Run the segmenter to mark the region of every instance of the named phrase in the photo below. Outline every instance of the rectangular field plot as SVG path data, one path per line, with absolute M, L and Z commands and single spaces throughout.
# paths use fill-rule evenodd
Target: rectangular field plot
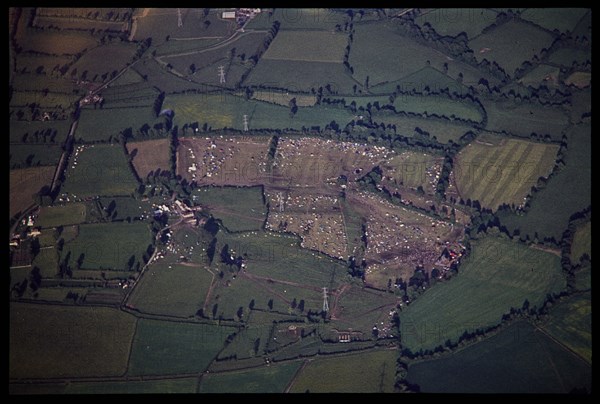
M 572 32 L 577 24 L 590 9 L 578 8 L 528 8 L 519 15 L 522 19 L 530 21 L 550 31 L 558 30 L 560 32 Z
M 11 303 L 10 351 L 9 374 L 11 378 L 50 378 L 88 376 L 117 376 L 125 373 L 131 343 L 135 329 L 135 318 L 121 311 L 105 308 L 68 307 Z
M 140 130 L 144 125 L 148 125 L 149 130 L 154 123 L 156 118 L 153 112 L 151 104 L 155 101 L 151 99 L 135 101 L 141 104 L 138 108 L 133 106 L 125 109 L 122 105 L 118 108 L 97 109 L 85 108 L 82 109 L 76 134 L 76 139 L 80 141 L 108 141 L 111 139 L 118 139 L 121 132 L 128 128 L 132 129 L 133 135 L 139 135 Z
M 65 140 L 70 128 L 71 122 L 67 120 L 45 121 L 47 122 L 37 121 L 19 121 L 11 120 L 9 129 L 10 135 L 10 143 L 44 142 L 44 140 L 51 143 L 61 144 Z
M 177 394 L 184 393 L 196 393 L 198 381 L 197 378 L 174 378 L 172 379 L 140 381 L 116 382 L 75 382 L 68 385 L 63 394 L 168 394 L 173 393 Z
M 496 21 L 497 12 L 490 9 L 469 9 L 461 8 L 457 9 L 447 8 L 440 8 L 428 12 L 424 12 L 415 19 L 415 22 L 422 26 L 427 23 L 439 34 L 443 36 L 450 36 L 455 37 L 463 31 L 470 40 L 480 34 L 482 30 Z
M 249 22 L 247 26 L 248 29 L 267 30 L 271 28 L 276 20 L 280 22 L 280 30 L 322 30 L 333 31 L 338 24 L 343 27 L 345 22 L 349 21 L 349 17 L 344 10 L 338 9 L 312 8 L 277 8 L 272 11 L 268 11 L 262 12 Z
M 572 262 L 577 263 L 584 254 L 587 254 L 590 259 L 592 254 L 591 241 L 591 220 L 583 225 L 577 228 L 574 237 L 573 242 L 571 246 L 571 258 Z
M 231 187 L 204 187 L 194 191 L 192 195 L 196 202 L 207 207 L 212 214 L 217 218 L 221 219 L 224 226 L 230 231 L 237 231 L 260 230 L 263 226 L 267 213 L 263 194 L 262 187 L 235 188 Z
M 74 55 L 85 50 L 90 50 L 98 44 L 97 40 L 88 33 L 60 31 L 32 31 L 26 31 L 26 35 L 22 37 L 17 34 L 17 40 L 23 51 L 29 51 L 55 55 Z
M 145 272 L 142 279 L 136 287 L 128 300 L 128 304 L 143 313 L 160 314 L 182 317 L 190 317 L 195 315 L 197 311 L 203 307 L 206 296 L 213 280 L 213 274 L 202 264 L 178 264 L 160 261 L 154 264 Z
M 35 194 L 39 192 L 43 186 L 51 186 L 53 176 L 56 168 L 52 166 L 29 168 L 10 170 L 9 180 L 10 186 L 9 211 L 10 218 L 17 213 L 24 210 L 36 201 Z
M 86 218 L 86 205 L 83 203 L 73 203 L 71 204 L 41 207 L 39 215 L 35 225 L 45 228 L 49 228 L 84 223 Z
M 10 164 L 11 168 L 23 168 L 33 166 L 52 166 L 58 164 L 63 151 L 61 147 L 57 145 L 55 146 L 43 145 L 10 145 Z
M 294 378 L 290 392 L 297 393 L 302 393 L 307 391 L 316 393 L 323 392 L 350 393 L 371 393 L 394 392 L 396 351 L 376 351 L 374 352 L 346 355 L 333 358 L 320 358 L 310 362 L 301 370 L 299 375 Z M 334 377 L 323 377 L 328 374 Z
M 344 55 L 344 50 L 348 40 L 346 35 L 329 32 L 315 31 L 280 31 L 273 42 L 263 56 L 266 59 L 318 62 L 326 62 L 341 63 Z
M 142 257 L 146 252 L 148 247 L 152 242 L 152 234 L 147 224 L 142 222 L 128 223 L 91 224 L 79 226 L 79 234 L 74 240 L 66 242 L 61 257 L 64 261 L 69 254 L 71 267 L 75 267 L 75 263 L 81 259 L 81 269 L 104 269 L 131 270 L 136 268 L 138 261 L 143 265 Z
M 528 323 L 520 322 L 514 324 L 488 339 L 440 359 L 411 364 L 408 373 L 408 381 L 419 385 L 422 392 L 429 393 L 482 393 L 486 394 L 495 393 L 567 393 L 576 388 L 586 388 L 587 392 L 591 392 L 591 369 L 585 362 L 574 356 Z
M 138 186 L 137 182 L 127 163 L 125 153 L 120 145 L 88 145 L 76 147 L 71 158 L 65 175 L 66 179 L 62 191 L 73 196 L 73 200 L 100 195 L 115 196 L 119 195 L 124 196 L 132 194 Z
M 531 307 L 539 306 L 543 301 L 547 293 L 557 293 L 564 289 L 566 282 L 560 267 L 560 258 L 555 255 L 521 245 L 513 242 L 492 237 L 487 237 L 474 243 L 472 253 L 460 267 L 460 273 L 449 282 L 438 284 L 428 290 L 407 308 L 400 312 L 402 345 L 414 352 L 424 349 L 433 349 L 449 340 L 455 342 L 464 331 L 471 331 L 500 323 L 503 314 L 509 312 L 510 308 L 521 308 L 526 299 Z
M 170 143 L 169 139 L 158 139 L 139 142 L 128 142 L 126 146 L 129 154 L 133 159 L 133 165 L 139 177 L 143 179 L 152 171 L 161 170 L 170 170 L 170 162 L 169 149 Z
M 525 196 L 529 193 L 532 186 L 536 185 L 538 178 L 548 176 L 554 164 L 559 147 L 556 145 L 511 139 L 505 139 L 487 135 L 480 137 L 458 154 L 454 168 L 457 188 L 460 195 L 465 201 L 469 199 L 479 201 L 482 206 L 496 210 L 503 203 L 518 206 L 523 205 Z
M 129 375 L 145 375 L 193 373 L 197 374 L 205 370 L 221 349 L 230 331 L 225 327 L 220 327 L 202 324 L 180 323 L 176 322 L 141 319 L 138 323 L 133 343 L 128 372 Z
M 223 373 L 211 373 L 203 376 L 200 383 L 200 393 L 283 393 L 292 378 L 296 373 L 302 362 L 298 361 L 284 364 L 272 365 L 267 368 L 263 367 L 256 369 Z

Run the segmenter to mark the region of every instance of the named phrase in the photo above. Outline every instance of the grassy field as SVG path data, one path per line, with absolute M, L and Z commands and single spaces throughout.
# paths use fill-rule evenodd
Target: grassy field
M 55 167 L 50 166 L 29 168 L 10 170 L 9 179 L 10 186 L 9 209 L 10 218 L 20 211 L 23 211 L 32 204 L 36 202 L 35 194 L 39 192 L 42 187 L 46 185 L 50 187 L 55 170 Z
M 582 256 L 586 254 L 591 258 L 592 253 L 591 242 L 591 221 L 589 221 L 579 227 L 576 232 L 571 247 L 571 252 L 572 262 L 577 263 Z
M 395 125 L 397 134 L 410 137 L 415 136 L 415 130 L 418 128 L 425 132 L 429 133 L 430 137 L 434 138 L 441 143 L 447 143 L 451 140 L 456 142 L 466 133 L 474 129 L 470 126 L 454 122 L 433 119 L 429 118 L 407 117 L 396 114 L 380 113 L 372 114 L 372 120 L 377 123 L 383 123 L 387 125 Z
M 261 187 L 241 188 L 223 187 L 225 188 L 213 187 L 204 187 L 194 191 L 193 196 L 197 196 L 197 202 L 204 206 L 206 205 L 211 213 L 216 217 L 222 220 L 223 225 L 230 231 L 237 231 L 260 230 L 266 218 L 266 208 Z
M 429 173 L 434 170 L 436 164 L 441 166 L 443 162 L 443 158 L 434 156 L 429 154 L 425 154 L 413 152 L 404 152 L 387 160 L 381 167 L 384 171 L 385 175 L 390 176 L 397 185 L 402 184 L 403 186 L 417 189 L 420 185 L 426 193 L 433 194 L 434 190 L 430 182 Z
M 288 383 L 295 374 L 302 363 L 297 361 L 288 363 L 275 365 L 270 365 L 269 367 L 249 370 L 223 373 L 213 373 L 203 376 L 200 383 L 200 393 L 283 393 Z
M 28 30 L 25 36 L 17 35 L 17 41 L 24 52 L 29 51 L 55 55 L 73 55 L 86 50 L 90 50 L 99 44 L 97 40 L 87 33 L 60 31 L 38 31 Z
M 197 89 L 205 91 L 207 90 L 207 86 L 188 81 L 169 72 L 158 62 L 153 58 L 142 58 L 132 69 L 150 82 L 156 84 L 160 82 L 159 89 L 168 93 Z
M 557 49 L 547 57 L 547 63 L 554 65 L 568 67 L 572 66 L 573 62 L 574 63 L 584 64 L 587 60 L 591 62 L 591 51 L 582 49 L 570 48 L 562 47 Z
M 376 94 L 388 94 L 396 91 L 409 92 L 413 90 L 421 93 L 427 90 L 430 92 L 438 92 L 447 88 L 451 93 L 466 94 L 467 87 L 441 71 L 430 66 L 427 66 L 401 79 L 385 83 L 370 87 L 369 92 Z
M 92 30 L 90 29 L 118 32 L 126 31 L 127 25 L 125 22 L 101 21 L 97 20 L 93 21 L 88 19 L 69 17 L 42 16 L 38 15 L 35 20 L 35 27 L 43 29 L 51 27 L 60 27 L 61 30 Z
M 139 218 L 144 215 L 149 218 L 152 208 L 148 201 L 143 201 L 128 197 L 98 197 L 99 209 L 110 209 L 111 204 L 114 202 L 115 206 L 111 213 L 111 220 L 114 221 L 126 220 L 135 218 Z M 108 213 L 106 213 L 107 217 Z
M 520 136 L 530 136 L 533 132 L 539 136 L 543 136 L 547 134 L 554 140 L 560 140 L 562 136 L 562 131 L 568 124 L 568 119 L 565 113 L 557 108 L 545 107 L 538 104 L 529 104 L 525 103 L 517 104 L 505 101 L 494 102 L 484 99 L 482 102 L 487 114 L 488 120 L 486 129 L 495 132 L 504 132 Z M 519 119 L 514 119 L 514 116 L 519 116 Z
M 71 203 L 71 204 L 51 206 L 42 207 L 35 225 L 44 228 L 50 228 L 59 226 L 63 226 L 75 224 L 79 224 L 85 222 L 86 216 L 86 205 L 83 203 Z
M 179 378 L 175 379 L 119 382 L 78 382 L 70 383 L 62 394 L 168 394 L 173 393 L 177 394 L 184 393 L 196 393 L 198 381 L 197 378 Z
M 138 184 L 127 164 L 126 157 L 120 145 L 94 145 L 86 147 L 76 156 L 72 156 L 69 166 L 66 171 L 66 178 L 62 191 L 81 199 L 90 196 L 104 195 L 108 196 L 129 195 L 134 192 Z
M 343 61 L 344 49 L 348 40 L 346 34 L 318 31 L 283 31 L 278 34 L 273 42 L 263 56 L 266 59 L 296 61 L 340 63 Z
M 352 287 L 351 289 L 342 294 L 337 304 L 337 309 L 332 310 L 336 318 L 331 325 L 340 329 L 351 328 L 355 331 L 362 331 L 364 334 L 363 338 L 367 339 L 371 337 L 371 328 L 376 324 L 382 329 L 381 321 L 386 328 L 389 321 L 389 310 L 394 309 L 397 302 L 397 297 L 391 294 L 384 292 L 379 292 L 362 288 Z M 333 304 L 330 302 L 330 308 L 333 308 Z
M 264 91 L 258 90 L 253 92 L 252 98 L 260 101 L 264 101 L 284 106 L 289 106 L 289 104 L 292 99 L 296 99 L 296 105 L 299 107 L 307 107 L 314 106 L 316 102 L 316 97 L 312 95 L 296 93 L 269 91 Z
M 575 72 L 563 81 L 568 85 L 573 85 L 579 88 L 584 88 L 590 85 L 591 81 L 591 73 L 581 72 Z
M 541 240 L 545 237 L 553 237 L 557 241 L 561 239 L 562 235 L 568 224 L 569 218 L 572 214 L 589 206 L 591 202 L 591 191 L 590 187 L 591 181 L 591 130 L 589 125 L 579 125 L 568 132 L 568 143 L 569 147 L 565 159 L 566 167 L 551 178 L 546 187 L 535 194 L 531 202 L 531 208 L 526 214 L 521 216 L 505 213 L 499 214 L 501 223 L 506 226 L 511 233 L 518 228 L 522 235 L 528 234 L 532 239 L 536 232 Z M 552 216 L 552 220 L 547 219 Z
M 575 287 L 577 290 L 584 291 L 591 289 L 591 265 L 576 272 L 575 277 Z
M 59 254 L 55 248 L 47 248 L 45 249 L 41 249 L 38 255 L 33 259 L 32 265 L 38 267 L 43 278 L 51 278 L 55 276 L 58 272 L 58 264 Z
M 499 26 L 469 41 L 469 47 L 473 50 L 475 58 L 479 61 L 486 59 L 491 62 L 494 61 L 504 69 L 509 76 L 512 76 L 515 70 L 524 62 L 532 59 L 535 55 L 539 55 L 540 51 L 545 48 L 549 48 L 554 39 L 553 35 L 540 29 L 525 23 L 515 20 L 511 20 L 506 23 Z
M 56 135 L 54 139 L 56 144 L 60 144 L 65 140 L 70 128 L 71 122 L 67 120 L 47 121 L 48 122 L 36 121 L 19 121 L 11 120 L 9 128 L 10 138 L 10 143 L 19 143 L 23 142 L 23 137 L 27 134 L 26 141 L 29 142 L 35 141 L 35 134 L 38 133 L 38 141 L 43 141 L 45 133 L 50 133 L 47 137 L 47 141 L 51 142 L 51 138 L 56 130 Z
M 591 366 L 592 360 L 592 321 L 591 291 L 583 294 L 573 296 L 553 306 L 550 312 L 550 318 L 548 322 L 544 323 L 542 327 L 553 337 L 585 359 Z
M 50 92 L 46 94 L 40 90 L 41 91 L 33 92 L 14 91 L 12 95 L 10 106 L 13 108 L 18 108 L 25 109 L 33 102 L 38 105 L 42 110 L 63 109 L 67 110 L 72 107 L 79 97 L 73 94 L 56 93 Z
M 225 328 L 201 324 L 193 324 L 141 319 L 138 323 L 133 343 L 128 372 L 129 375 L 150 375 L 163 374 L 198 373 L 204 371 L 222 347 L 229 331 Z
M 462 32 L 466 33 L 469 39 L 471 39 L 479 35 L 483 29 L 495 22 L 497 13 L 490 9 L 468 9 L 462 8 L 458 9 L 446 8 L 442 8 L 433 10 L 429 12 L 424 12 L 415 19 L 416 23 L 422 26 L 427 23 L 439 34 L 443 36 L 450 36 L 455 37 Z
M 62 154 L 62 150 L 60 146 L 40 145 L 10 145 L 10 166 L 16 168 L 22 168 L 30 166 L 55 166 L 59 161 Z
M 523 11 L 520 15 L 521 18 L 532 22 L 551 31 L 557 30 L 560 32 L 573 32 L 573 30 L 577 24 L 587 12 L 589 9 L 579 8 L 530 8 Z
M 242 84 L 246 85 L 258 87 L 260 86 L 287 89 L 291 91 L 307 91 L 316 90 L 320 87 L 324 88 L 328 85 L 336 92 L 343 94 L 351 94 L 353 90 L 353 85 L 362 85 L 358 83 L 344 70 L 342 63 L 332 63 L 277 60 L 261 58 L 256 66 L 252 70 L 248 77 Z M 293 78 L 288 72 L 294 71 Z
M 152 171 L 159 169 L 164 170 L 170 170 L 170 164 L 169 147 L 170 143 L 169 139 L 158 139 L 139 142 L 128 142 L 126 147 L 130 156 L 134 154 L 133 161 L 133 165 L 138 175 L 143 179 Z
M 531 86 L 535 88 L 539 88 L 542 84 L 547 86 L 550 88 L 559 86 L 559 81 L 558 79 L 560 71 L 558 67 L 542 64 L 540 64 L 535 68 L 524 76 L 519 82 L 526 86 Z
M 263 12 L 256 16 L 247 26 L 248 29 L 270 29 L 275 21 L 280 21 L 280 30 L 322 30 L 333 31 L 338 23 L 343 26 L 348 16 L 338 10 L 319 8 L 276 8 L 271 15 L 269 12 Z
M 422 392 L 433 393 L 567 393 L 574 388 L 586 387 L 588 393 L 592 391 L 591 376 L 591 367 L 565 350 L 529 324 L 522 322 L 512 325 L 493 337 L 443 358 L 409 365 L 408 380 L 419 385 Z
M 134 290 L 127 303 L 143 313 L 159 314 L 186 317 L 194 316 L 199 309 L 203 307 L 204 301 L 214 276 L 201 265 L 190 266 L 160 261 L 154 264 L 146 271 L 142 280 Z
M 496 210 L 502 203 L 521 205 L 525 197 L 540 176 L 546 177 L 552 170 L 559 146 L 512 139 L 506 139 L 491 135 L 483 135 L 457 155 L 454 167 L 457 187 L 462 199 L 478 200 L 482 206 Z
M 135 318 L 125 313 L 113 309 L 32 305 L 16 303 L 11 303 L 10 312 L 11 321 L 10 334 L 10 360 L 9 374 L 11 378 L 35 378 L 121 375 L 126 371 L 129 351 L 135 328 Z
M 131 63 L 134 55 L 136 51 L 137 45 L 132 43 L 117 43 L 99 46 L 87 52 L 71 66 L 71 68 L 67 75 L 73 75 L 74 71 L 78 77 L 82 77 L 83 72 L 87 72 L 86 76 L 87 80 L 102 81 L 101 76 L 105 74 L 109 76 L 115 71 L 119 71 L 126 66 L 127 63 Z
M 466 330 L 472 331 L 499 323 L 503 314 L 508 312 L 511 307 L 520 308 L 527 298 L 531 307 L 538 306 L 542 303 L 547 293 L 561 291 L 566 283 L 560 267 L 560 260 L 557 256 L 513 242 L 491 237 L 487 237 L 474 244 L 472 254 L 461 266 L 459 275 L 450 282 L 439 284 L 428 290 L 407 308 L 400 312 L 402 344 L 414 352 L 420 349 L 431 349 L 444 344 L 446 340 L 457 341 L 459 336 Z
M 295 393 L 302 393 L 308 390 L 312 393 L 326 392 L 347 393 L 364 393 L 393 392 L 393 386 L 395 379 L 395 371 L 396 353 L 392 351 L 377 351 L 366 353 L 311 360 L 294 380 L 290 392 Z M 323 377 L 326 375 L 334 377 Z
M 449 117 L 453 117 L 469 120 L 475 122 L 481 122 L 483 118 L 480 111 L 472 104 L 442 97 L 429 96 L 400 96 L 395 99 L 393 106 L 398 111 L 410 112 L 420 114 L 435 114 Z
M 83 253 L 83 262 L 81 266 L 84 269 L 110 269 L 125 270 L 129 269 L 128 263 L 131 257 L 135 257 L 133 268 L 135 268 L 135 262 L 142 261 L 142 257 L 152 240 L 151 233 L 147 224 L 142 222 L 128 223 L 91 224 L 79 226 L 79 235 L 75 240 L 65 243 L 61 259 L 65 259 L 66 255 L 71 251 L 70 264 L 74 268 L 76 262 Z
M 455 80 L 461 72 L 465 83 L 478 83 L 483 76 L 477 69 L 452 59 L 440 52 L 433 49 L 417 43 L 409 38 L 399 35 L 393 23 L 387 22 L 383 23 L 355 24 L 355 35 L 350 54 L 349 61 L 354 70 L 354 77 L 361 86 L 369 76 L 369 87 L 373 87 L 378 84 L 396 81 L 412 74 L 426 67 L 428 59 L 432 68 L 442 71 L 446 62 L 448 66 L 448 75 Z M 391 61 L 403 61 L 398 64 Z
M 164 43 L 156 48 L 156 54 L 158 57 L 163 56 L 197 51 L 202 50 L 218 43 L 222 41 L 222 38 L 200 38 L 202 39 L 188 40 L 178 40 L 174 39 Z
M 111 138 L 119 138 L 120 132 L 128 128 L 132 128 L 134 135 L 145 124 L 153 126 L 156 118 L 149 101 L 143 101 L 143 106 L 138 107 L 124 108 L 122 105 L 117 108 L 94 109 L 90 108 L 83 108 L 75 136 L 77 140 L 87 141 L 91 142 L 96 141 L 107 141 Z

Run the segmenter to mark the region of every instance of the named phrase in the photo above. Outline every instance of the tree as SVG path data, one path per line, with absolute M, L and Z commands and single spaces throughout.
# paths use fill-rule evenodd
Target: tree
M 302 299 L 301 299 L 297 307 L 300 312 L 303 312 L 304 310 L 305 305 L 305 301 Z
M 242 306 L 240 306 L 237 311 L 237 313 L 236 313 L 239 320 L 241 321 L 243 317 L 243 314 L 244 310 Z
M 31 289 L 35 292 L 41 285 L 42 275 L 41 277 L 40 269 L 36 266 L 34 266 L 30 274 L 29 281 L 30 279 L 29 285 Z
M 218 304 L 215 303 L 213 306 L 212 311 L 212 315 L 213 319 L 216 318 L 218 309 Z
M 261 341 L 259 336 L 254 342 L 254 351 L 255 355 L 257 355 L 260 347 L 260 343 Z
M 252 299 L 249 304 L 249 306 L 248 306 L 250 310 L 253 310 L 255 306 L 255 301 L 256 300 Z
M 213 238 L 207 249 L 207 256 L 209 260 L 209 264 L 212 264 L 214 257 L 216 249 L 217 239 L 215 238 Z
M 268 304 L 267 303 L 269 310 L 273 310 L 273 299 L 269 299 Z

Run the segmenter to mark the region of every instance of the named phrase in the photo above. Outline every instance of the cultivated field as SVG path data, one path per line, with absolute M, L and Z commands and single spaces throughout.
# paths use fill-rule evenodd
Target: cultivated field
M 471 39 L 479 35 L 483 29 L 495 22 L 497 14 L 498 13 L 490 9 L 469 9 L 461 8 L 457 9 L 447 8 L 442 8 L 424 12 L 415 19 L 415 22 L 422 26 L 427 23 L 439 34 L 443 36 L 450 36 L 454 37 L 463 32 Z
M 272 365 L 267 368 L 261 368 L 248 370 L 223 373 L 211 373 L 203 376 L 200 383 L 200 393 L 283 393 L 286 387 L 301 365 L 301 361 L 299 361 L 282 364 Z
M 472 253 L 460 267 L 460 273 L 449 282 L 438 284 L 428 290 L 407 308 L 400 312 L 402 345 L 414 352 L 424 349 L 433 349 L 449 340 L 456 342 L 465 330 L 472 331 L 499 323 L 503 314 L 509 312 L 510 308 L 521 308 L 525 300 L 529 301 L 530 307 L 539 307 L 548 293 L 556 293 L 564 289 L 566 283 L 560 267 L 560 258 L 555 255 L 512 242 L 489 236 L 474 243 Z
M 316 97 L 312 95 L 296 93 L 269 91 L 264 91 L 258 90 L 253 92 L 252 99 L 263 101 L 285 106 L 289 106 L 291 100 L 295 98 L 296 106 L 301 107 L 314 106 L 316 102 Z
M 299 393 L 308 391 L 316 393 L 323 392 L 352 393 L 370 393 L 393 392 L 396 355 L 395 351 L 378 351 L 366 353 L 312 360 L 305 366 L 294 380 L 290 392 Z M 323 377 L 330 374 L 335 377 Z
M 118 43 L 99 46 L 87 52 L 71 66 L 70 70 L 67 74 L 72 76 L 78 74 L 80 78 L 84 73 L 87 80 L 102 81 L 101 76 L 105 74 L 109 75 L 116 71 L 119 71 L 126 66 L 126 64 L 131 63 L 137 47 L 134 43 Z
M 142 319 L 138 322 L 133 342 L 128 371 L 128 375 L 187 374 L 192 373 L 197 374 L 205 370 L 208 365 L 214 358 L 222 347 L 229 332 L 226 328 L 202 324 L 194 324 Z
M 123 374 L 127 368 L 127 360 L 135 327 L 135 318 L 125 313 L 113 309 L 101 308 L 68 307 L 11 303 L 10 351 L 9 372 L 10 378 L 34 378 L 92 376 L 115 376 Z
M 9 160 L 11 168 L 20 168 L 40 166 L 55 166 L 59 161 L 63 151 L 61 147 L 57 146 L 52 146 L 40 144 L 38 145 L 10 145 L 10 156 Z
M 338 24 L 344 25 L 348 18 L 346 14 L 340 10 L 320 8 L 277 8 L 272 11 L 263 12 L 256 16 L 247 26 L 248 29 L 270 29 L 275 21 L 279 21 L 281 25 L 279 30 L 320 30 L 333 31 Z
M 10 131 L 10 144 L 15 143 L 44 142 L 44 138 L 48 142 L 53 143 L 51 139 L 54 139 L 54 143 L 60 144 L 65 140 L 70 128 L 71 121 L 65 120 L 61 120 L 45 122 L 39 121 L 22 121 L 10 120 L 9 133 Z
M 10 170 L 9 179 L 10 186 L 9 209 L 10 218 L 19 212 L 23 212 L 26 208 L 36 202 L 35 194 L 39 192 L 43 186 L 50 186 L 56 168 L 51 166 L 30 168 Z
M 425 194 L 434 195 L 441 170 L 443 161 L 443 157 L 434 156 L 430 154 L 405 151 L 387 160 L 381 166 L 385 180 L 382 178 L 382 184 L 392 188 L 401 186 L 410 188 L 415 190 L 421 186 Z
M 588 255 L 590 259 L 592 254 L 591 241 L 591 221 L 589 221 L 579 227 L 576 231 L 571 248 L 571 262 L 577 263 L 584 254 Z
M 192 196 L 196 202 L 207 208 L 215 217 L 220 219 L 225 227 L 230 231 L 239 231 L 260 230 L 265 222 L 267 212 L 264 200 L 263 192 L 261 187 L 240 188 L 226 187 L 221 188 L 215 187 L 203 187 L 193 192 Z
M 409 365 L 408 380 L 419 385 L 422 392 L 435 393 L 567 393 L 574 388 L 584 387 L 591 392 L 591 368 L 584 362 L 577 358 L 527 323 L 521 322 L 512 325 L 493 337 L 443 358 Z
M 526 74 L 523 78 L 518 81 L 525 86 L 531 86 L 536 88 L 542 86 L 540 85 L 545 85 L 549 87 L 559 87 L 559 75 L 560 71 L 559 67 L 542 64 L 534 69 L 530 72 Z
M 72 203 L 63 205 L 47 206 L 40 208 L 39 216 L 35 222 L 36 226 L 39 226 L 43 228 L 53 228 L 53 227 L 70 225 L 82 223 L 86 221 L 86 205 L 83 203 Z
M 65 243 L 61 259 L 65 259 L 70 252 L 70 265 L 74 268 L 76 263 L 83 254 L 81 269 L 109 269 L 125 270 L 135 268 L 137 262 L 142 261 L 142 256 L 146 251 L 147 247 L 152 243 L 152 239 L 148 224 L 141 222 L 125 223 L 91 224 L 79 226 L 79 235 L 73 240 Z
M 554 306 L 550 311 L 550 319 L 541 326 L 546 331 L 553 337 L 583 358 L 591 365 L 592 361 L 592 320 L 591 291 L 570 297 Z
M 559 146 L 512 139 L 506 139 L 489 135 L 479 137 L 458 154 L 455 160 L 454 173 L 458 192 L 463 200 L 478 200 L 482 206 L 496 210 L 502 203 L 513 204 L 519 206 L 523 205 L 524 198 L 536 184 L 539 177 L 547 177 L 553 166 Z
M 87 33 L 72 32 L 64 31 L 35 31 L 31 30 L 26 32 L 24 36 L 17 36 L 17 41 L 24 51 L 28 51 L 53 55 L 74 55 L 80 52 L 91 49 L 98 45 L 97 40 Z
M 278 34 L 273 42 L 263 56 L 266 59 L 296 61 L 321 62 L 339 63 L 343 61 L 344 49 L 348 41 L 346 35 L 328 32 L 318 31 L 283 31 Z
M 444 73 L 438 69 L 430 66 L 426 66 L 421 69 L 398 80 L 388 82 L 369 87 L 369 92 L 376 94 L 388 94 L 396 91 L 405 93 L 413 90 L 419 93 L 429 92 L 436 93 L 444 89 L 448 89 L 450 93 L 455 93 L 463 95 L 467 92 L 467 85 L 474 85 L 478 83 L 463 82 L 462 84 L 455 79 Z
M 139 142 L 128 142 L 126 146 L 130 156 L 133 156 L 133 165 L 137 173 L 141 179 L 146 178 L 149 173 L 158 170 L 170 170 L 170 157 L 169 155 L 170 139 L 158 139 Z
M 97 141 L 108 141 L 112 139 L 118 139 L 121 132 L 128 128 L 132 129 L 134 136 L 146 124 L 151 127 L 154 125 L 156 117 L 153 113 L 151 105 L 153 100 L 148 99 L 144 101 L 135 101 L 143 104 L 138 107 L 124 108 L 122 105 L 117 108 L 94 109 L 90 108 L 83 108 L 80 116 L 76 137 L 77 140 L 90 142 Z
M 65 175 L 66 179 L 62 190 L 75 200 L 98 195 L 114 196 L 119 195 L 129 195 L 134 192 L 138 185 L 127 163 L 125 153 L 120 145 L 82 145 L 75 148 Z

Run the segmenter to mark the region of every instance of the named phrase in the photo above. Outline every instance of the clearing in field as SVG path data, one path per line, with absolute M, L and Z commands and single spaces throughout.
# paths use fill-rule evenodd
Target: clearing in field
M 121 311 L 105 308 L 53 306 L 47 305 L 32 305 L 12 302 L 10 312 L 10 365 L 9 372 L 10 378 L 44 378 L 106 376 L 121 376 L 126 370 L 131 343 L 135 329 L 135 318 Z
M 511 20 L 477 37 L 469 42 L 469 46 L 473 51 L 475 57 L 479 62 L 486 58 L 490 63 L 494 61 L 500 65 L 510 77 L 515 71 L 523 62 L 532 60 L 534 56 L 539 56 L 541 50 L 545 48 L 549 48 L 554 39 L 553 35 L 529 24 L 521 22 L 512 18 Z
M 262 368 L 224 373 L 211 373 L 203 376 L 200 383 L 200 393 L 284 393 L 286 387 L 297 371 L 301 364 L 300 361 L 273 365 L 266 368 Z
M 419 385 L 422 392 L 433 393 L 567 393 L 573 389 L 585 387 L 589 393 L 592 387 L 591 368 L 584 362 L 554 342 L 528 323 L 520 322 L 514 324 L 488 339 L 440 359 L 416 363 L 409 366 L 408 381 Z
M 228 137 L 194 137 L 180 138 L 177 154 L 177 174 L 190 182 L 194 181 L 200 185 L 238 185 L 245 186 L 262 184 L 267 176 L 267 155 L 271 138 L 264 136 Z
M 560 342 L 583 358 L 591 365 L 592 361 L 592 311 L 591 292 L 585 292 L 585 293 L 573 296 L 553 306 L 550 311 L 549 320 L 542 325 L 543 329 Z
M 132 270 L 136 268 L 138 263 L 143 266 L 142 257 L 146 252 L 148 247 L 152 242 L 152 234 L 147 223 L 142 222 L 124 223 L 109 223 L 89 224 L 79 226 L 79 235 L 73 240 L 66 243 L 62 254 L 63 261 L 70 253 L 70 264 L 73 268 L 79 260 L 81 269 L 103 269 Z
M 485 135 L 478 138 L 457 155 L 454 166 L 456 183 L 459 194 L 463 200 L 479 201 L 481 206 L 495 210 L 504 203 L 517 206 L 522 206 L 525 198 L 529 193 L 532 186 L 536 185 L 538 177 L 547 177 L 553 166 L 559 146 L 557 145 L 496 137 L 491 135 Z
M 194 316 L 198 310 L 203 307 L 205 298 L 214 276 L 204 265 L 187 263 L 179 264 L 161 261 L 152 265 L 144 274 L 142 279 L 136 287 L 128 300 L 128 305 L 144 313 L 167 315 L 185 318 Z
M 415 353 L 422 349 L 433 349 L 449 340 L 456 342 L 464 331 L 472 332 L 478 329 L 498 324 L 503 314 L 509 312 L 510 308 L 521 308 L 526 300 L 531 308 L 540 306 L 548 293 L 557 293 L 564 289 L 566 282 L 560 268 L 560 258 L 553 254 L 531 248 L 521 244 L 489 236 L 474 243 L 471 254 L 460 267 L 460 273 L 449 282 L 436 284 L 400 313 L 402 345 Z
M 9 180 L 10 184 L 9 213 L 11 218 L 19 212 L 23 212 L 28 207 L 37 202 L 35 195 L 45 186 L 50 187 L 55 170 L 55 167 L 50 166 L 42 167 L 29 168 L 10 170 Z
M 133 193 L 138 185 L 128 165 L 123 148 L 119 145 L 82 145 L 75 148 L 65 174 L 66 179 L 62 190 L 75 200 L 79 200 L 99 195 L 113 196 L 122 195 L 129 195 Z
M 164 374 L 199 373 L 205 370 L 221 349 L 228 335 L 233 331 L 226 328 L 203 324 L 180 323 L 176 322 L 141 319 L 138 323 L 133 343 L 128 372 L 129 375 L 151 375 Z
M 143 179 L 152 171 L 161 170 L 170 170 L 170 153 L 169 149 L 170 141 L 169 139 L 157 139 L 155 140 L 151 140 L 139 142 L 128 142 L 126 146 L 129 154 L 132 158 L 133 165 L 139 177 Z
M 225 187 L 204 187 L 193 191 L 192 198 L 210 211 L 215 217 L 220 219 L 225 227 L 230 231 L 244 231 L 259 230 L 263 227 L 267 214 L 262 187 L 245 187 L 241 188 Z
M 346 35 L 331 32 L 321 31 L 280 31 L 273 42 L 263 56 L 264 59 L 317 62 L 341 63 L 343 59 L 345 46 L 347 45 L 348 39 Z
M 295 377 L 290 389 L 291 393 L 301 393 L 309 391 L 314 393 L 325 392 L 350 393 L 369 393 L 394 392 L 396 354 L 395 351 L 377 351 L 368 353 L 354 354 L 332 358 L 316 359 L 308 362 L 301 370 L 299 375 Z

